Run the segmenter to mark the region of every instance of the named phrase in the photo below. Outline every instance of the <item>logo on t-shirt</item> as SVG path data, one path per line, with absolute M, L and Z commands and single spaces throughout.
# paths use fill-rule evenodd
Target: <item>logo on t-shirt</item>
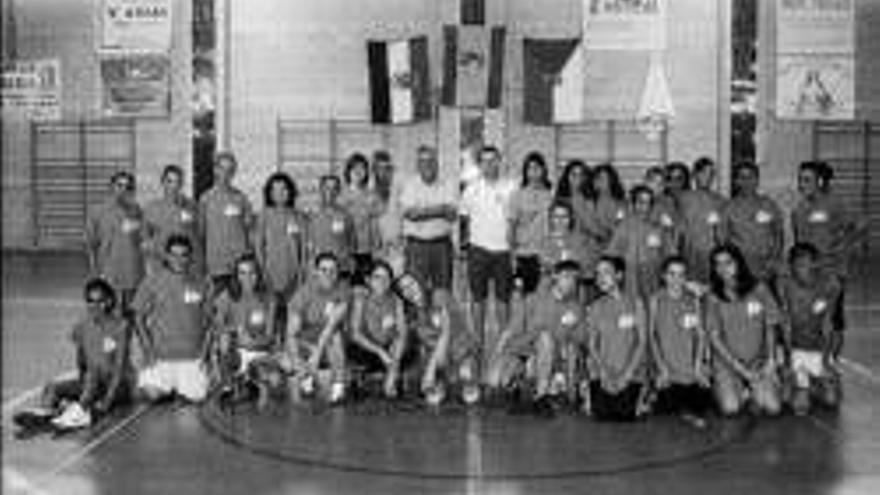
M 343 220 L 337 218 L 332 221 L 331 228 L 332 232 L 337 233 L 342 233 L 344 230 L 345 225 Z
M 764 210 L 759 210 L 755 217 L 756 222 L 761 224 L 765 224 L 770 222 L 773 218 L 772 214 Z
M 666 215 L 665 213 L 661 215 L 660 220 L 661 225 L 668 228 L 673 227 L 673 221 L 671 217 L 667 214 Z
M 573 310 L 569 310 L 562 315 L 561 320 L 561 324 L 568 326 L 574 325 L 577 321 L 577 316 Z
M 682 325 L 684 329 L 695 329 L 698 325 L 698 316 L 693 313 L 685 313 L 682 318 Z
M 716 225 L 720 223 L 720 215 L 715 211 L 711 211 L 707 216 L 707 223 L 710 225 Z
M 647 235 L 647 246 L 649 247 L 656 248 L 661 246 L 661 240 L 659 236 L 656 233 L 652 233 Z
M 634 315 L 626 313 L 628 314 L 623 314 L 619 316 L 618 321 L 618 327 L 622 329 L 632 329 L 635 325 L 635 319 Z
M 441 312 L 433 312 L 430 317 L 432 325 L 439 328 L 442 324 Z
M 114 351 L 117 347 L 116 341 L 110 337 L 104 337 L 102 344 L 102 349 L 104 353 L 110 353 Z
M 827 302 L 823 299 L 817 299 L 812 306 L 812 310 L 814 314 L 820 314 L 824 312 L 827 308 Z
M 382 319 L 381 324 L 383 330 L 388 330 L 395 326 L 395 319 L 393 315 L 391 315 L 385 314 Z
M 748 316 L 753 317 L 757 316 L 761 314 L 763 310 L 763 305 L 759 301 L 751 300 L 746 303 L 746 308 Z
M 225 206 L 224 211 L 224 215 L 227 217 L 235 217 L 241 215 L 241 209 L 236 203 L 230 203 Z
M 625 214 L 624 210 L 620 209 L 616 211 L 615 218 L 619 221 L 624 219 L 625 218 Z
M 202 295 L 200 291 L 190 288 L 184 288 L 183 299 L 185 304 L 195 304 L 200 303 L 202 299 Z
M 249 319 L 249 323 L 254 326 L 263 325 L 266 320 L 266 316 L 263 310 L 255 310 L 250 313 Z
M 125 233 L 132 233 L 138 230 L 140 226 L 140 222 L 134 219 L 124 218 L 121 225 L 122 231 Z
M 828 212 L 823 210 L 816 210 L 811 213 L 808 218 L 809 222 L 814 223 L 826 223 L 829 219 Z
M 182 209 L 179 214 L 180 222 L 185 223 L 191 223 L 193 220 L 193 215 L 189 210 L 183 209 Z
M 572 253 L 571 251 L 567 249 L 563 249 L 560 254 L 560 259 L 564 261 L 566 261 L 572 259 Z
M 286 233 L 289 235 L 295 235 L 300 233 L 300 228 L 298 224 L 298 223 L 292 221 L 287 223 L 286 228 Z

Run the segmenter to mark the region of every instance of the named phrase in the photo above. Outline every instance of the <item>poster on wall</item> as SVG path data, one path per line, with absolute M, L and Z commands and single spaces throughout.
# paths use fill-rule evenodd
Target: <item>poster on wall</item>
M 143 51 L 166 52 L 171 48 L 172 28 L 172 0 L 102 0 L 100 13 L 101 29 L 99 48 L 103 51 Z
M 2 119 L 19 120 L 46 121 L 59 120 L 61 116 L 61 83 L 60 60 L 56 59 L 36 59 L 4 62 L 2 66 L 2 100 Z
M 590 50 L 659 50 L 665 48 L 665 0 L 583 0 L 583 35 L 586 48 Z
M 777 56 L 777 86 L 776 113 L 779 118 L 790 119 L 821 120 L 842 120 L 854 118 L 855 107 L 854 60 L 852 55 L 822 54 L 790 54 Z
M 166 54 L 120 54 L 101 56 L 100 69 L 102 88 L 102 108 L 106 116 L 145 117 L 165 117 L 169 115 L 171 102 L 170 91 L 170 60 Z
M 854 0 L 777 0 L 777 53 L 853 53 L 855 49 L 854 42 Z

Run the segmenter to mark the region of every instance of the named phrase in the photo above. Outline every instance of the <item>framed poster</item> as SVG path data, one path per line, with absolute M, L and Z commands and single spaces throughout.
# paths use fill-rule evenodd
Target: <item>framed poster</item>
M 167 117 L 170 112 L 171 99 L 170 92 L 170 60 L 166 54 L 146 54 L 126 53 L 101 55 L 100 64 L 102 108 L 105 115 L 113 117 Z

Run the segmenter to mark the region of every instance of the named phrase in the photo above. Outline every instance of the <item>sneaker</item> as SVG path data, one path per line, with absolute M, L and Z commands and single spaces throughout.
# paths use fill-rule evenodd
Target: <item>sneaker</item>
M 462 388 L 462 399 L 465 404 L 470 405 L 476 404 L 480 399 L 480 390 L 479 385 L 473 384 L 465 384 Z
M 694 414 L 690 413 L 684 413 L 681 415 L 681 419 L 695 428 L 701 430 L 705 429 L 707 426 L 707 422 L 704 418 Z
M 329 399 L 330 404 L 339 404 L 344 399 L 345 393 L 345 388 L 344 383 L 340 382 L 335 382 L 331 384 Z
M 303 395 L 309 396 L 315 393 L 315 381 L 314 376 L 310 375 L 304 377 L 300 382 L 300 390 Z
M 51 420 L 54 414 L 52 409 L 44 407 L 33 407 L 22 410 L 13 416 L 13 421 L 15 425 L 27 430 L 43 428 L 49 426 Z
M 90 426 L 92 421 L 91 414 L 78 403 L 75 402 L 70 405 L 58 416 L 51 420 L 52 425 L 60 430 L 70 430 L 84 428 Z
M 433 407 L 437 407 L 442 403 L 445 398 L 445 391 L 442 385 L 435 385 L 425 391 L 425 400 L 428 405 Z
M 547 418 L 551 418 L 555 416 L 556 410 L 553 397 L 549 395 L 544 395 L 535 399 L 533 406 L 533 411 L 536 416 Z

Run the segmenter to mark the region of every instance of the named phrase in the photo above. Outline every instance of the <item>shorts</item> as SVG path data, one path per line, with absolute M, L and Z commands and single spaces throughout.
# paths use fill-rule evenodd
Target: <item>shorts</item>
M 137 389 L 152 389 L 164 395 L 169 395 L 175 392 L 187 399 L 194 402 L 200 402 L 206 398 L 208 386 L 208 379 L 199 360 L 194 359 L 190 360 L 160 360 L 153 365 L 139 371 Z
M 522 281 L 522 292 L 527 295 L 535 292 L 540 283 L 541 277 L 541 266 L 539 257 L 536 255 L 527 255 L 525 256 L 519 255 L 515 257 L 515 263 L 514 278 Z
M 347 363 L 353 367 L 359 368 L 366 373 L 383 373 L 387 370 L 383 361 L 375 354 L 356 344 L 353 343 L 348 345 L 346 352 L 346 357 Z M 400 362 L 399 371 L 407 370 L 415 364 L 418 356 L 416 351 L 416 347 L 412 345 L 408 345 L 404 352 Z
M 513 273 L 511 259 L 509 251 L 494 252 L 471 245 L 468 254 L 468 268 L 469 282 L 472 298 L 478 302 L 487 300 L 490 281 L 494 281 L 495 296 L 498 301 L 507 303 L 511 298 Z
M 826 370 L 824 364 L 824 358 L 822 352 L 809 350 L 793 349 L 791 353 L 791 368 L 795 379 L 795 383 L 798 388 L 805 388 L 810 387 L 810 378 L 821 378 L 826 376 Z
M 436 239 L 424 240 L 411 237 L 406 237 L 405 248 L 405 270 L 414 276 L 428 292 L 435 288 L 440 288 L 451 290 L 453 269 L 453 248 L 451 238 L 447 236 Z
M 618 392 L 613 394 L 603 389 L 599 381 L 592 381 L 590 384 L 590 401 L 592 413 L 595 418 L 599 420 L 614 421 L 634 421 L 637 417 L 637 413 L 638 403 L 641 395 L 642 385 L 635 383 L 631 383 Z
M 654 411 L 661 414 L 666 414 L 689 413 L 700 415 L 706 414 L 714 407 L 714 398 L 710 389 L 697 384 L 673 384 L 668 387 L 663 389 L 658 392 L 656 401 L 654 407 Z

